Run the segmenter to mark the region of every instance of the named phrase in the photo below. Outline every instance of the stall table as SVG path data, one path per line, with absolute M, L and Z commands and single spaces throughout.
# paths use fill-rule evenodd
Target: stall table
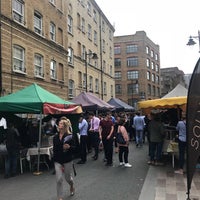
M 46 147 L 41 147 L 40 150 L 40 164 L 45 164 L 47 167 L 49 171 L 49 166 L 46 159 L 46 155 L 48 156 L 49 160 L 51 160 L 53 153 L 53 146 L 50 146 Z M 32 148 L 28 148 L 28 150 L 26 156 L 26 157 L 29 162 L 31 167 L 31 156 L 38 156 L 38 147 L 34 147 Z M 32 170 L 32 167 L 31 168 Z

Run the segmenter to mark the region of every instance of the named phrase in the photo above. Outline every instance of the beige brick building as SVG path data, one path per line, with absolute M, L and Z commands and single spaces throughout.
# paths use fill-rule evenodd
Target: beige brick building
M 1 95 L 5 95 L 16 91 L 35 82 L 49 91 L 65 99 L 69 99 L 77 95 L 84 90 L 92 91 L 105 100 L 110 99 L 114 94 L 114 69 L 113 46 L 113 34 L 114 30 L 96 3 L 92 0 L 85 1 L 73 0 L 1 0 L 0 6 L 1 12 L 1 66 L 0 64 L 1 74 L 0 83 Z M 90 59 L 91 52 L 97 53 L 98 58 L 97 60 Z M 86 83 L 85 71 L 87 65 L 87 87 L 83 85 Z M 87 56 L 83 56 L 87 51 Z M 85 59 L 87 58 L 87 64 Z
M 114 37 L 114 42 L 115 64 L 115 78 L 116 82 L 115 85 L 116 97 L 133 106 L 137 109 L 137 102 L 141 100 L 154 99 L 160 97 L 160 57 L 159 46 L 155 44 L 149 39 L 144 31 L 137 31 L 135 35 L 130 35 L 120 36 Z
M 113 40 L 114 28 L 109 22 L 106 17 L 101 10 L 94 0 L 69 0 L 68 3 L 69 12 L 68 15 L 68 41 L 69 63 L 69 86 L 71 89 L 69 95 L 72 98 L 80 93 L 80 92 L 85 91 L 92 92 L 102 99 L 107 101 L 115 95 L 114 68 L 114 59 L 113 48 L 114 44 Z M 98 59 L 93 59 L 92 56 L 94 52 L 98 57 Z

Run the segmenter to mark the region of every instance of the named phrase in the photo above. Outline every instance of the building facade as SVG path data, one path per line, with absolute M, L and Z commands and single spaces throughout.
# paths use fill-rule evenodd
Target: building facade
M 36 0 L 32 1 L 28 0 L 1 0 L 0 4 L 1 18 L 1 29 L 0 33 L 1 39 L 1 46 L 0 85 L 1 95 L 5 95 L 16 91 L 35 82 L 49 91 L 65 99 L 71 99 L 82 91 L 90 91 L 95 93 L 105 101 L 114 95 L 114 73 L 113 42 L 113 28 L 95 1 L 91 0 L 86 1 L 76 0 Z M 99 57 L 96 60 L 92 59 L 93 52 Z
M 95 94 L 103 100 L 107 101 L 115 95 L 114 63 L 114 40 L 113 42 L 114 29 L 105 16 L 99 7 L 94 0 L 69 0 L 68 3 L 68 43 L 69 61 L 68 59 L 69 67 L 69 88 L 70 86 L 69 95 L 72 99 L 83 91 L 91 92 Z
M 178 69 L 178 67 L 170 67 L 168 68 L 162 68 L 161 71 L 161 96 L 163 96 L 165 95 L 177 86 L 179 83 L 185 87 L 187 87 L 184 76 L 184 72 L 183 71 Z
M 144 31 L 137 31 L 134 35 L 118 36 L 114 38 L 114 44 L 115 66 L 115 87 L 116 97 L 133 106 L 137 109 L 137 102 L 141 100 L 155 99 L 160 97 L 160 57 L 159 46 L 154 43 L 149 39 Z

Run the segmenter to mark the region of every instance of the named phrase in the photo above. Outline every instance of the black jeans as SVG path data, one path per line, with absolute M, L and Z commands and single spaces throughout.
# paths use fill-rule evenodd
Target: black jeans
M 87 149 L 87 137 L 89 136 L 85 135 L 81 135 L 80 138 L 80 156 L 82 161 L 85 162 L 86 162 L 87 158 L 87 151 L 86 153 Z
M 105 155 L 106 160 L 107 158 L 107 164 L 112 164 L 113 160 L 112 157 L 113 159 L 113 138 L 108 139 L 104 138 L 102 139 Z
M 186 142 L 183 142 L 179 140 L 179 165 L 180 169 L 183 169 L 185 158 L 186 144 Z
M 99 136 L 99 132 L 93 132 L 92 134 L 91 132 L 92 141 L 92 145 L 94 149 L 95 153 L 94 155 L 97 159 L 98 158 L 99 148 L 99 143 L 100 141 Z
M 123 158 L 124 158 L 124 162 L 127 163 L 128 163 L 128 155 L 129 151 L 128 146 L 119 146 L 119 162 L 123 162 Z

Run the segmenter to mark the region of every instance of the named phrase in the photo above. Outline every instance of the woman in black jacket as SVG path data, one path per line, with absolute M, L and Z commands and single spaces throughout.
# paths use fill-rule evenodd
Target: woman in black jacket
M 53 145 L 54 161 L 56 174 L 57 190 L 57 196 L 59 200 L 63 200 L 63 173 L 65 178 L 65 179 L 70 186 L 70 196 L 74 195 L 75 188 L 74 187 L 74 183 L 72 175 L 72 164 L 73 154 L 74 142 L 71 131 L 70 130 L 71 122 L 67 119 L 62 119 L 59 121 L 58 128 L 59 132 L 54 137 L 53 141 Z

